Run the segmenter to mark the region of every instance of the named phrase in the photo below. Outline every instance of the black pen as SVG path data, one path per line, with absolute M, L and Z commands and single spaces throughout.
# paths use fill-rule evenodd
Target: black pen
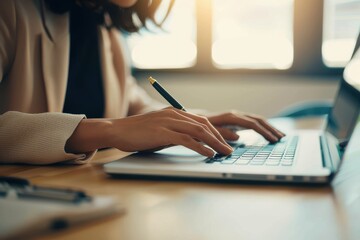
M 150 76 L 149 77 L 148 79 L 152 86 L 166 99 L 173 107 L 181 110 L 186 112 L 186 109 L 175 99 L 156 81 L 158 80 L 156 80 Z

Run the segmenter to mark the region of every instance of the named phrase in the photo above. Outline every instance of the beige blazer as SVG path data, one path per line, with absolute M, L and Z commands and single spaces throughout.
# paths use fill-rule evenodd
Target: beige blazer
M 69 59 L 69 14 L 55 14 L 48 10 L 42 0 L 0 0 L 0 126 L 0 163 L 17 163 L 48 164 L 63 161 L 82 163 L 90 159 L 94 153 L 74 154 L 65 152 L 64 147 L 66 142 L 85 115 L 62 114 L 67 83 Z M 146 94 L 134 81 L 124 60 L 119 30 L 108 30 L 99 26 L 100 52 L 105 98 L 105 118 L 119 118 L 148 111 L 152 101 Z

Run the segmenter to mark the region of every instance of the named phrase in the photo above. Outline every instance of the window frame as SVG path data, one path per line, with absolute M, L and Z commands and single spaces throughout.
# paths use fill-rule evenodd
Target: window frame
M 275 69 L 248 69 L 244 68 L 234 69 L 222 69 L 215 66 L 212 60 L 211 50 L 212 46 L 212 1 L 206 0 L 195 0 L 196 15 L 197 59 L 194 66 L 188 68 L 164 69 L 142 69 L 134 68 L 133 73 L 160 73 L 211 73 L 232 74 L 236 73 L 247 74 L 263 74 L 286 75 L 321 75 L 326 76 L 342 74 L 343 67 L 327 67 L 323 61 L 322 52 L 323 28 L 324 0 L 294 0 L 293 29 L 294 53 L 293 65 L 288 69 L 283 70 Z

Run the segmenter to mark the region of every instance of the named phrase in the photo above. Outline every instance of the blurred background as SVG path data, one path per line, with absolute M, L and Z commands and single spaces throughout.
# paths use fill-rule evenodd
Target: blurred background
M 231 109 L 247 112 L 252 112 L 269 117 L 277 116 L 282 110 L 300 103 L 332 101 L 345 65 L 350 58 L 360 29 L 360 0 L 176 0 L 172 12 L 160 31 L 150 24 L 149 31 L 145 30 L 127 37 L 128 55 L 133 67 L 133 73 L 143 88 L 152 96 L 160 101 L 164 101 L 148 82 L 146 78 L 150 75 L 157 79 L 180 101 L 188 108 L 203 108 L 213 111 L 223 111 Z M 164 0 L 162 7 L 158 13 L 158 20 L 162 18 L 170 1 Z

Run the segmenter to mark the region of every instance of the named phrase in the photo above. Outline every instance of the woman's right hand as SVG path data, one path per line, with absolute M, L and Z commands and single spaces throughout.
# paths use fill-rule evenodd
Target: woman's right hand
M 109 147 L 114 147 L 127 152 L 140 151 L 165 147 L 171 145 L 182 145 L 195 151 L 202 155 L 210 157 L 214 155 L 213 151 L 201 143 L 204 143 L 220 154 L 227 155 L 233 151 L 220 134 L 206 117 L 200 116 L 172 108 L 167 108 L 162 110 L 156 111 L 141 115 L 137 115 L 120 119 L 101 120 L 91 119 L 84 119 L 80 124 L 68 141 L 66 145 L 66 151 L 71 152 L 87 152 L 92 151 L 98 148 Z

